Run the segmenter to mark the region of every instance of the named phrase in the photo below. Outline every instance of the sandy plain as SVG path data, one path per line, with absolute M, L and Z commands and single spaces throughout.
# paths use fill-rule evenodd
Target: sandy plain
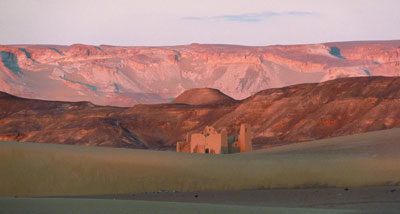
M 156 151 L 91 147 L 28 143 L 0 142 L 0 197 L 1 209 L 15 213 L 24 213 L 24 209 L 44 211 L 51 208 L 61 214 L 64 208 L 76 207 L 83 212 L 103 208 L 107 210 L 106 205 L 124 207 L 128 210 L 136 208 L 142 209 L 139 213 L 150 213 L 175 212 L 180 209 L 188 209 L 187 213 L 209 213 L 221 209 L 219 213 L 245 213 L 271 213 L 277 212 L 290 213 L 344 213 L 348 212 L 395 213 L 399 211 L 400 159 L 400 128 L 295 144 L 247 153 L 230 155 L 206 155 Z M 49 206 L 60 202 L 60 206 Z

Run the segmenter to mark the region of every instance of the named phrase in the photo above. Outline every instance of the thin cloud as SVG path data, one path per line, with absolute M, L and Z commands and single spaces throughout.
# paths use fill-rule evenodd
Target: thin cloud
M 298 11 L 278 12 L 274 12 L 266 11 L 268 12 L 256 13 L 250 13 L 234 15 L 209 16 L 207 17 L 197 16 L 193 16 L 181 17 L 180 20 L 189 21 L 219 21 L 240 22 L 261 22 L 270 18 L 276 17 L 289 16 L 297 16 L 295 17 L 304 16 L 312 16 L 317 15 L 316 13 L 303 11 Z

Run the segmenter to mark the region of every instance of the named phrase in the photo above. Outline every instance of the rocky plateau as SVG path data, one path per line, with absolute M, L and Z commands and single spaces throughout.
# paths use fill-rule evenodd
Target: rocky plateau
M 193 44 L 189 45 L 157 47 L 119 47 L 103 45 L 96 46 L 77 44 L 69 46 L 49 45 L 0 45 L 0 91 L 26 98 L 63 101 L 89 101 L 95 104 L 128 107 L 138 104 L 164 103 L 172 100 L 184 91 L 194 88 L 214 88 L 237 100 L 243 99 L 268 88 L 278 88 L 296 84 L 320 82 L 345 77 L 372 76 L 399 76 L 400 64 L 400 41 L 367 41 L 363 42 L 343 42 L 303 45 L 252 47 L 246 46 Z

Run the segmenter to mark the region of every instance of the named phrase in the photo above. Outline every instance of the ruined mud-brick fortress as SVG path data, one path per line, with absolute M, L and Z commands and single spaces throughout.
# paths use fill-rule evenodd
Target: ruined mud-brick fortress
M 249 125 L 245 124 L 241 124 L 239 134 L 228 137 L 226 128 L 224 128 L 219 132 L 214 128 L 210 126 L 206 126 L 204 130 L 200 133 L 187 133 L 185 142 L 177 142 L 177 152 L 203 153 L 216 154 L 226 154 L 250 151 L 252 150 L 252 133 Z

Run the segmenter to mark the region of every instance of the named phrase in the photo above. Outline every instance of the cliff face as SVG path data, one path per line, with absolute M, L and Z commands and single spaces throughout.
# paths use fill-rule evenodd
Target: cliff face
M 162 103 L 176 97 L 184 91 L 193 88 L 215 88 L 236 99 L 243 99 L 261 90 L 282 87 L 294 84 L 317 82 L 343 77 L 368 76 L 398 76 L 400 67 L 400 41 L 379 41 L 375 42 L 350 42 L 307 45 L 255 47 L 224 45 L 205 45 L 197 44 L 168 47 L 125 47 L 76 45 L 68 46 L 44 45 L 30 45 L 0 46 L 0 90 L 15 95 L 28 98 L 67 101 L 88 101 L 101 105 L 128 106 L 138 103 Z
M 193 105 L 173 103 L 165 104 L 139 104 L 129 108 L 97 106 L 87 102 L 79 102 L 75 103 L 33 100 L 19 98 L 0 92 L 0 140 L 12 140 L 24 142 L 40 142 L 70 144 L 157 149 L 169 149 L 174 148 L 176 142 L 184 140 L 186 133 L 192 131 L 201 131 L 207 124 L 217 128 L 227 127 L 228 134 L 237 133 L 241 123 L 250 124 L 255 135 L 253 140 L 256 149 L 264 147 L 358 133 L 400 127 L 400 77 L 358 77 L 338 79 L 321 83 L 303 84 L 283 88 L 263 90 L 250 97 L 239 101 L 230 99 L 225 102 L 214 102 L 204 99 L 200 105 Z M 192 99 L 203 94 L 203 90 L 191 90 L 190 94 Z M 218 91 L 212 92 L 226 100 L 226 96 L 220 96 Z M 202 103 L 212 103 L 206 105 Z

